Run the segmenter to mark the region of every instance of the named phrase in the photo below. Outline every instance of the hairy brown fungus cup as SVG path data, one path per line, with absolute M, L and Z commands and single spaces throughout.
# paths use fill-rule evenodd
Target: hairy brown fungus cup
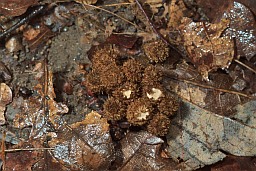
M 170 126 L 171 122 L 169 118 L 165 115 L 161 114 L 157 114 L 153 116 L 152 120 L 150 120 L 148 125 L 147 126 L 147 131 L 155 135 L 160 136 L 164 136 L 168 133 Z
M 129 123 L 130 122 L 132 125 L 136 126 L 140 126 L 146 124 L 152 117 L 153 113 L 153 109 L 152 105 L 147 99 L 143 98 L 138 98 L 140 99 L 137 99 L 128 106 L 127 110 L 126 117 Z
M 101 84 L 100 78 L 100 74 L 97 72 L 93 70 L 86 76 L 85 86 L 89 89 L 90 89 L 90 91 L 94 93 L 101 92 L 103 89 L 102 82 Z
M 160 113 L 165 115 L 169 117 L 173 115 L 178 109 L 179 108 L 179 104 L 178 100 L 174 96 L 168 95 L 166 96 L 164 97 L 166 98 L 160 98 L 160 102 L 158 104 L 158 106 L 157 106 Z
M 130 59 L 125 62 L 124 61 L 123 67 L 124 68 L 122 68 L 127 80 L 131 82 L 140 82 L 142 78 L 143 74 L 144 67 L 143 66 L 140 62 L 134 59 Z
M 161 82 L 163 78 L 163 74 L 162 71 L 161 71 L 153 65 L 149 65 L 145 68 L 143 76 L 142 83 L 143 87 L 145 84 L 146 86 L 149 85 L 153 85 L 157 83 L 160 83 Z
M 165 61 L 166 59 L 169 55 L 169 50 L 168 45 L 161 40 L 155 40 L 157 41 L 148 42 L 143 45 L 143 48 L 146 55 L 150 60 L 151 61 L 155 62 L 156 63 Z
M 116 64 L 117 55 L 114 52 L 110 47 L 103 47 L 105 48 L 98 49 L 93 53 L 91 59 L 92 57 L 92 62 L 94 69 L 101 70 L 102 68 L 103 67 L 108 66 L 110 64 Z
M 123 119 L 125 117 L 126 107 L 122 102 L 117 99 L 113 97 L 111 97 L 107 99 L 103 106 L 104 117 L 108 119 L 108 120 L 112 120 L 117 121 Z
M 100 80 L 103 86 L 106 91 L 107 92 L 112 91 L 119 86 L 123 84 L 124 80 L 124 76 L 122 71 L 120 67 L 114 64 L 110 64 L 110 65 L 103 67 L 100 72 Z

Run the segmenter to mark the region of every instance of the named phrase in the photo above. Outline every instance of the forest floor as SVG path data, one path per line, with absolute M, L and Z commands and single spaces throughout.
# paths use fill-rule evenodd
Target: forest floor
M 256 2 L 252 0 L 217 0 L 213 1 L 209 0 L 106 0 L 4 0 L 0 4 L 0 108 L 1 166 L 2 170 L 36 171 L 75 170 L 112 170 L 129 171 L 140 170 L 149 171 L 161 170 L 165 171 L 180 170 L 256 170 L 256 94 Z

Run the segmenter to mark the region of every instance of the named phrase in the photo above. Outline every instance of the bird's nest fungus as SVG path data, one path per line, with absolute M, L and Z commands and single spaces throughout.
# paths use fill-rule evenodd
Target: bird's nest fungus
M 145 129 L 154 135 L 163 136 L 167 134 L 171 123 L 171 117 L 178 110 L 179 104 L 174 95 L 167 91 L 163 84 L 163 73 L 155 65 L 142 63 L 135 58 L 128 58 L 125 60 L 109 47 L 108 46 L 97 50 L 92 55 L 92 70 L 86 77 L 86 86 L 94 93 L 102 94 L 102 92 L 106 93 L 108 97 L 103 106 L 103 116 L 112 122 L 127 121 L 133 126 Z M 158 50 L 162 50 L 165 52 L 157 52 L 166 58 L 168 50 L 166 46 L 160 48 L 161 43 L 149 43 L 149 45 L 156 45 Z M 153 52 L 147 52 L 151 48 L 147 47 L 144 47 L 145 55 L 150 55 L 148 58 L 157 62 L 162 61 L 153 57 L 152 58 Z

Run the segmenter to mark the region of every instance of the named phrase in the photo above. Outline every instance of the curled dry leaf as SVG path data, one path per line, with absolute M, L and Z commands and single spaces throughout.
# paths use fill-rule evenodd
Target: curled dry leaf
M 6 124 L 4 123 L 6 122 L 4 114 L 6 105 L 10 103 L 12 100 L 12 92 L 9 86 L 4 83 L 1 83 L 0 86 L 0 125 Z
M 214 113 L 205 110 L 201 108 L 190 103 L 184 101 L 178 117 L 177 117 L 171 122 L 173 123 L 167 136 L 167 141 L 169 145 L 168 150 L 169 155 L 175 160 L 181 159 L 185 162 L 180 163 L 185 169 L 189 170 L 193 170 L 202 167 L 206 165 L 210 165 L 219 161 L 226 157 L 226 154 L 221 151 L 224 151 L 233 155 L 240 156 L 256 156 L 256 149 L 255 145 L 256 141 L 256 129 L 243 123 L 236 121 L 226 117 L 220 116 Z M 252 115 L 255 115 L 255 110 Z
M 215 70 L 219 68 L 227 68 L 230 64 L 233 58 L 234 52 L 234 44 L 232 40 L 229 36 L 221 37 L 222 32 L 229 26 L 229 20 L 223 20 L 219 23 L 215 24 L 211 24 L 206 22 L 194 22 L 189 18 L 183 18 L 180 26 L 180 30 L 182 34 L 184 41 L 184 45 L 187 51 L 188 55 L 191 60 L 197 67 L 199 72 L 203 75 L 204 79 L 208 80 L 208 72 Z
M 50 147 L 54 147 L 55 149 L 53 155 L 58 161 L 75 170 L 106 170 L 108 169 L 113 158 L 114 151 L 113 146 L 112 140 L 109 131 L 109 126 L 106 119 L 100 117 L 102 116 L 95 112 L 90 112 L 87 116 L 82 122 L 75 123 L 68 128 L 66 127 L 62 129 L 62 132 L 57 133 L 57 137 L 52 137 L 52 139 L 49 143 Z

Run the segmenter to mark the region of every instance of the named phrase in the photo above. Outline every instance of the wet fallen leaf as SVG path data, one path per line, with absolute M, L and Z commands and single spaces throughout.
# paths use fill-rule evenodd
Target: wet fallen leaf
M 33 128 L 30 136 L 40 137 L 49 130 L 57 128 L 63 124 L 61 120 L 60 115 L 68 112 L 68 107 L 64 104 L 60 102 L 56 102 L 55 99 L 56 96 L 54 90 L 52 78 L 53 77 L 52 72 L 47 70 L 43 72 L 45 68 L 40 63 L 36 65 L 37 67 L 38 73 L 44 73 L 39 75 L 42 77 L 37 78 L 39 82 L 34 88 L 37 93 L 37 95 L 29 97 L 27 100 L 21 97 L 14 99 L 14 103 L 12 105 L 19 109 L 14 118 L 13 123 L 15 127 L 19 128 L 23 128 L 28 126 L 32 126 Z
M 225 32 L 226 35 L 234 37 L 236 42 L 237 53 L 238 57 L 241 56 L 245 56 L 249 61 L 256 53 L 256 29 L 255 31 L 256 26 L 255 17 L 249 8 L 248 8 L 242 4 L 237 2 L 234 2 L 231 9 L 224 14 L 223 17 L 226 18 L 230 19 L 230 26 Z
M 210 165 L 219 161 L 226 157 L 226 154 L 222 152 L 224 151 L 227 153 L 232 154 L 238 156 L 255 156 L 256 152 L 255 144 L 256 136 L 256 130 L 252 127 L 245 124 L 247 123 L 241 123 L 226 117 L 220 116 L 214 113 L 205 110 L 188 102 L 184 102 L 181 109 L 178 117 L 173 120 L 167 140 L 169 145 L 168 150 L 169 155 L 175 160 L 181 159 L 185 161 L 180 164 L 187 169 L 192 170 L 202 167 L 206 165 Z M 255 115 L 255 111 L 253 111 L 253 115 Z
M 179 27 L 184 40 L 184 45 L 187 51 L 189 57 L 198 70 L 203 76 L 205 80 L 208 80 L 208 72 L 215 70 L 219 68 L 227 68 L 230 64 L 233 58 L 234 52 L 234 44 L 232 40 L 229 36 L 221 37 L 222 32 L 229 26 L 229 20 L 221 20 L 221 22 L 216 24 L 212 24 L 204 22 L 194 22 L 189 18 L 183 18 L 182 23 Z
M 161 146 L 164 142 L 162 139 L 143 131 L 139 132 L 131 132 L 127 134 L 125 138 L 121 140 L 121 144 L 123 157 L 123 162 L 122 166 L 117 170 L 128 171 L 138 170 L 145 171 L 168 170 L 174 170 L 176 165 L 174 161 L 160 157 L 160 150 Z
M 232 80 L 232 79 L 229 75 L 221 73 L 212 73 L 210 81 L 204 82 L 200 76 L 193 67 L 185 63 L 177 64 L 176 70 L 173 71 L 177 78 L 169 81 L 167 86 L 169 86 L 171 90 L 178 94 L 182 98 L 189 101 L 194 104 L 206 110 L 213 112 L 220 114 L 219 115 L 232 117 L 235 112 L 234 107 L 239 104 L 242 104 L 248 101 L 253 96 L 249 96 L 255 92 L 251 91 L 251 94 L 249 94 L 243 90 L 236 90 L 233 86 L 236 82 Z
M 55 137 L 52 137 L 52 139 L 49 143 L 50 146 L 55 148 L 53 155 L 58 161 L 64 164 L 73 169 L 77 170 L 107 170 L 109 167 L 114 156 L 113 155 L 114 150 L 112 141 L 110 135 L 109 130 L 109 126 L 106 119 L 101 117 L 97 112 L 91 112 L 86 116 L 85 120 L 72 124 L 69 128 L 67 127 L 63 128 L 61 132 L 57 133 Z
M 118 45 L 124 48 L 132 48 L 137 40 L 138 38 L 137 36 L 125 35 L 119 35 L 114 34 L 110 35 L 107 39 L 107 43 L 108 41 L 109 43 Z

